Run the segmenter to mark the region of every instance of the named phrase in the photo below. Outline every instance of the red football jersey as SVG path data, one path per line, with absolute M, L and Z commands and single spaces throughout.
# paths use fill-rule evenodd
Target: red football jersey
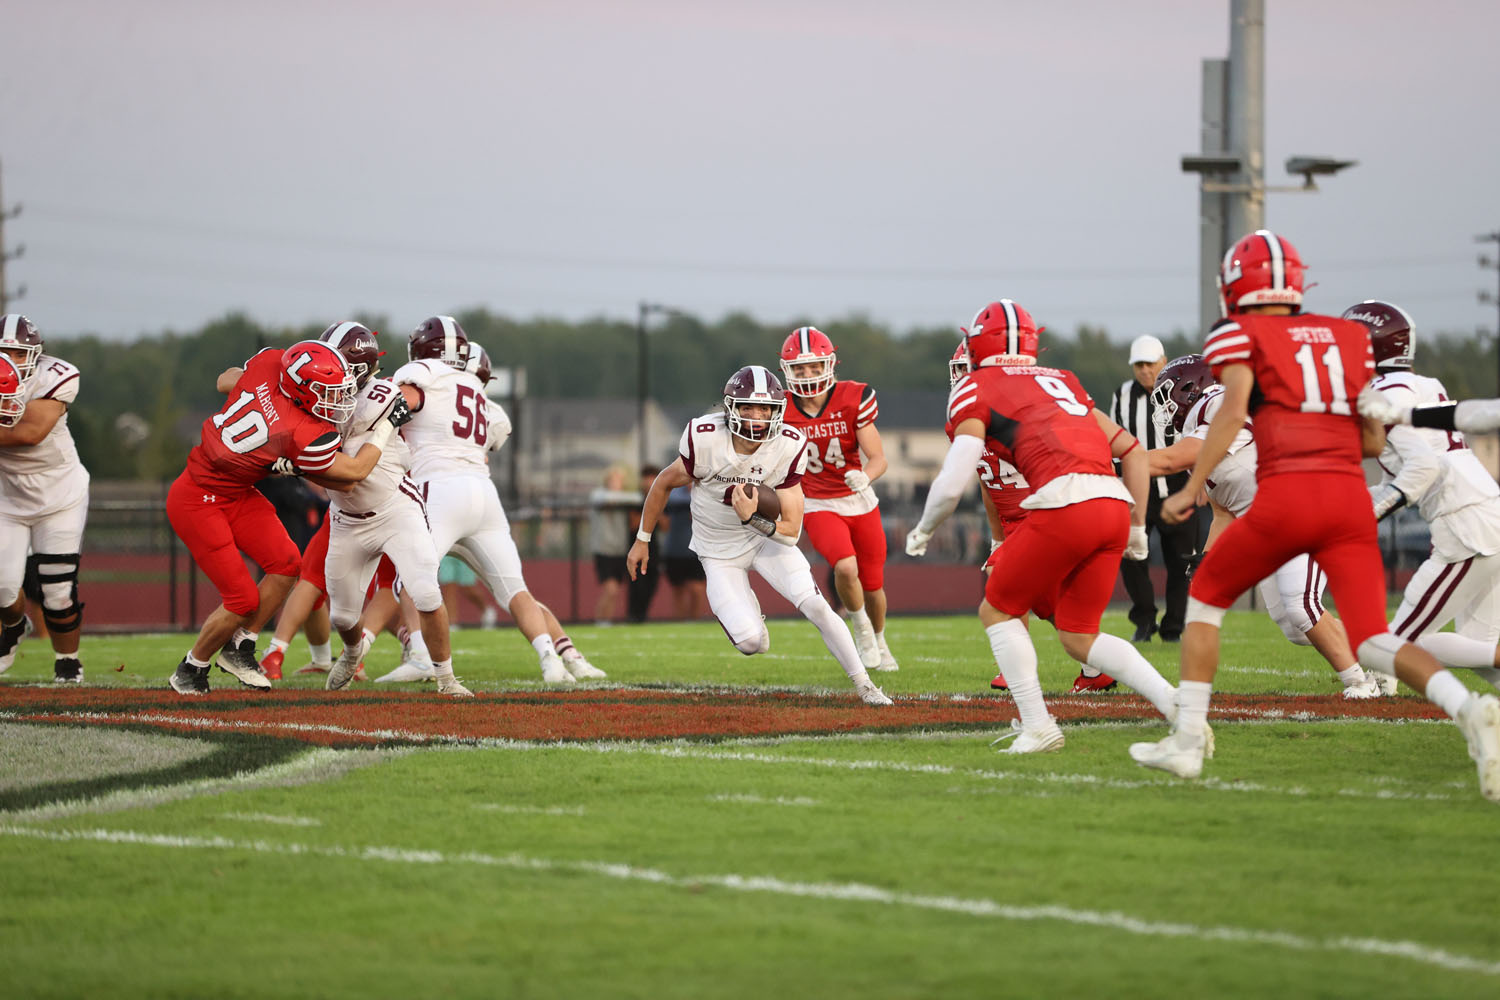
M 336 426 L 297 407 L 279 388 L 282 350 L 272 348 L 261 351 L 249 360 L 222 410 L 203 424 L 200 443 L 190 451 L 186 469 L 193 482 L 204 489 L 224 496 L 244 492 L 271 473 L 279 461 L 285 459 L 281 470 L 295 474 L 314 473 L 327 469 L 335 460 L 343 441 Z
M 987 366 L 975 369 L 956 384 L 950 395 L 946 428 L 951 438 L 957 425 L 970 418 L 977 418 L 985 425 L 985 448 L 1016 468 L 1034 491 L 1057 477 L 1074 473 L 1115 477 L 1110 446 L 1093 415 L 1094 401 L 1071 371 L 1036 366 L 1016 367 Z
M 1218 379 L 1224 366 L 1236 363 L 1250 364 L 1256 381 L 1250 404 L 1258 455 L 1257 479 L 1286 472 L 1336 472 L 1362 476 L 1361 420 L 1355 408 L 1356 395 L 1374 374 L 1374 360 L 1368 329 L 1358 322 L 1314 314 L 1276 315 L 1238 314 L 1216 324 L 1205 341 L 1204 356 Z
M 1028 514 L 1028 510 L 1020 506 L 1021 502 L 1032 494 L 1032 487 L 1023 475 L 1013 466 L 996 455 L 993 451 L 986 449 L 981 458 L 977 470 L 982 486 L 986 490 L 1007 532 Z M 951 424 L 948 429 L 950 441 L 953 433 Z
M 802 482 L 805 495 L 814 498 L 846 497 L 853 494 L 843 479 L 846 472 L 863 468 L 856 437 L 857 430 L 873 423 L 878 415 L 878 406 L 874 390 L 866 384 L 854 381 L 837 381 L 833 386 L 821 409 L 813 414 L 806 413 L 799 406 L 800 400 L 789 394 L 783 422 L 802 431 L 807 438 L 807 467 Z

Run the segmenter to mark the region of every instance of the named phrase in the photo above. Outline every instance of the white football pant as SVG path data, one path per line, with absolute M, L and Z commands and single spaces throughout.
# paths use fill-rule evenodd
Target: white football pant
M 433 546 L 439 558 L 455 550 L 457 543 L 462 543 L 460 555 L 486 583 L 503 608 L 508 609 L 515 595 L 527 591 L 519 553 L 511 534 L 509 523 L 492 482 L 477 475 L 432 479 L 422 484 Z
M 88 493 L 86 489 L 82 496 L 70 506 L 42 515 L 20 516 L 6 512 L 0 497 L 0 607 L 10 607 L 20 595 L 25 573 L 28 551 L 43 554 L 68 555 L 80 553 L 88 506 Z M 55 609 L 67 608 L 71 602 L 71 583 L 44 585 L 44 604 Z
M 360 621 L 366 593 L 382 553 L 390 556 L 400 578 L 403 591 L 409 594 L 419 612 L 431 613 L 443 605 L 438 579 L 438 558 L 419 503 L 399 492 L 376 516 L 360 520 L 333 510 L 325 572 L 332 626 L 342 632 L 352 628 Z

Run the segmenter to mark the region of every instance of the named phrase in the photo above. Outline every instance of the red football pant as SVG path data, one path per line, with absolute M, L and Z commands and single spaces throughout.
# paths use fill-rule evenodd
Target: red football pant
M 1229 608 L 1239 596 L 1293 557 L 1306 553 L 1323 569 L 1353 650 L 1370 637 L 1387 631 L 1385 577 L 1368 490 L 1360 475 L 1290 472 L 1261 479 L 1250 511 L 1230 525 L 1209 549 L 1191 580 L 1190 597 L 1216 608 Z
M 1055 614 L 1055 594 L 1047 594 L 1036 599 L 1030 611 L 1041 620 L 1052 620 Z M 1001 546 L 997 546 L 990 554 L 983 567 L 992 573 L 999 559 Z M 1006 538 L 1012 537 L 1021 520 L 1008 522 L 1009 526 L 1004 529 Z
M 318 586 L 320 596 L 313 606 L 313 610 L 323 606 L 327 599 L 327 590 L 325 569 L 331 529 L 331 516 L 325 516 L 323 523 L 310 541 L 301 558 L 300 579 Z M 396 573 L 394 565 L 388 556 L 382 555 L 366 596 L 366 601 L 370 600 L 378 589 L 393 589 Z
M 242 616 L 253 615 L 259 606 L 259 590 L 239 553 L 249 556 L 265 573 L 294 576 L 298 573 L 300 554 L 278 518 L 271 503 L 253 488 L 237 497 L 221 497 L 195 484 L 184 471 L 170 488 L 165 506 L 171 525 L 200 568 L 219 591 L 223 605 L 229 612 Z
M 831 565 L 851 556 L 855 557 L 861 586 L 864 591 L 880 590 L 883 586 L 883 574 L 887 553 L 887 543 L 878 508 L 864 514 L 851 516 L 825 511 L 812 512 L 804 515 L 803 527 L 816 551 Z
M 1057 630 L 1083 634 L 1098 634 L 1099 622 L 1113 592 L 1121 556 L 1129 536 L 1129 506 L 1112 498 L 1098 498 L 1059 508 L 1032 510 L 996 552 L 984 595 L 991 606 L 1015 618 L 1031 612 L 1046 618 L 1047 604 L 1053 601 L 1052 618 Z

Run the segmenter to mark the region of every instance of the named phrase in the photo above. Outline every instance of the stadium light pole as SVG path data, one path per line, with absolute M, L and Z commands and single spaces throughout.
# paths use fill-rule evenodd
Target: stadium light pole
M 1479 291 L 1479 302 L 1487 304 L 1495 304 L 1500 311 L 1500 287 L 1497 287 L 1497 293 L 1493 294 L 1484 290 Z M 1477 259 L 1481 268 L 1496 270 L 1497 279 L 1500 279 L 1500 260 L 1493 260 L 1486 255 L 1482 255 Z M 1500 230 L 1475 236 L 1475 243 L 1495 243 L 1500 249 Z M 1497 348 L 1497 358 L 1500 358 L 1500 314 L 1497 314 L 1497 325 L 1495 333 L 1495 340 Z M 1500 367 L 1497 367 L 1497 384 L 1500 384 Z
M 647 328 L 649 318 L 652 314 L 674 317 L 684 314 L 674 307 L 642 300 L 638 305 L 637 337 L 638 359 L 637 386 L 638 421 L 638 460 L 637 475 L 649 462 L 649 447 L 647 421 L 647 401 L 649 397 L 649 354 Z

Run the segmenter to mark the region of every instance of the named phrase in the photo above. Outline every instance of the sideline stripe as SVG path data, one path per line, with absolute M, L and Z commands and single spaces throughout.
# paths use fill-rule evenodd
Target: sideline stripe
M 94 842 L 185 849 L 240 850 L 266 854 L 325 857 L 397 864 L 464 865 L 545 872 L 577 872 L 615 879 L 693 890 L 709 885 L 730 891 L 893 906 L 1023 922 L 1049 921 L 1117 930 L 1145 937 L 1194 939 L 1205 942 L 1274 947 L 1297 951 L 1345 952 L 1403 959 L 1447 970 L 1500 976 L 1500 962 L 1458 954 L 1417 942 L 1348 937 L 1314 938 L 1286 932 L 1156 921 L 1117 912 L 1082 910 L 1060 905 L 1018 906 L 980 897 L 937 896 L 896 891 L 862 883 L 827 883 L 790 881 L 774 877 L 725 874 L 681 876 L 619 862 L 571 861 L 531 857 L 515 853 L 503 855 L 378 846 L 357 848 L 259 841 L 240 841 L 217 837 L 188 837 L 104 829 L 58 831 L 3 824 L 0 834 L 58 842 Z

